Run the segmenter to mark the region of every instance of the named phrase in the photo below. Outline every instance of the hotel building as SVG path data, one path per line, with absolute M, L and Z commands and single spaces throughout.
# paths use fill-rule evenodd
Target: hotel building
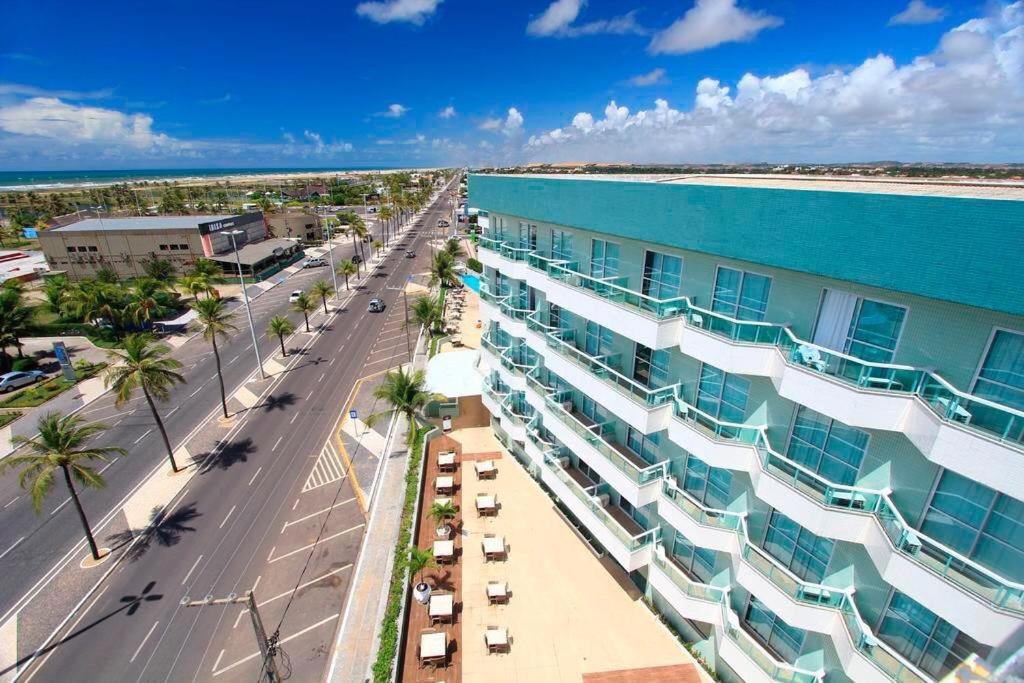
M 489 226 L 479 243 L 485 334 L 481 350 L 485 402 L 498 435 L 589 541 L 620 564 L 657 610 L 725 681 L 937 681 L 970 654 L 987 657 L 1024 622 L 1024 230 L 1024 186 L 761 176 L 599 177 L 473 175 L 469 182 L 470 205 L 489 213 Z

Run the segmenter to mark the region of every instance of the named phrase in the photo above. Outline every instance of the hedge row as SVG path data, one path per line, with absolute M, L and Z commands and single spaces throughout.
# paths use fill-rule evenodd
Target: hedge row
M 478 260 L 474 258 L 468 258 L 466 263 L 468 268 L 473 271 L 477 273 L 483 273 L 483 267 L 482 263 Z

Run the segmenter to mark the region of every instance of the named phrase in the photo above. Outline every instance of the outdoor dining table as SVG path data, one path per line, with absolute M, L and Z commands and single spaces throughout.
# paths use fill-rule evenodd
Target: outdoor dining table
M 447 657 L 447 635 L 443 632 L 431 632 L 421 634 L 420 647 L 420 659 L 424 664 L 433 663 L 446 663 Z
M 496 514 L 497 510 L 497 504 L 495 496 L 490 494 L 478 494 L 475 501 L 477 510 L 479 515 Z
M 486 460 L 482 461 L 478 461 L 473 464 L 478 478 L 492 478 L 497 474 L 497 469 L 494 464 L 493 460 Z
M 503 627 L 489 627 L 485 632 L 485 641 L 488 648 L 488 653 L 507 649 L 509 642 L 507 629 Z
M 441 471 L 454 471 L 456 467 L 456 455 L 453 451 L 448 453 L 443 453 L 439 454 L 437 459 L 438 469 Z
M 487 583 L 486 592 L 489 604 L 504 603 L 508 602 L 508 584 L 504 582 L 495 581 L 491 581 Z
M 435 485 L 435 489 L 437 493 L 451 493 L 454 489 L 454 478 L 451 476 L 438 476 Z
M 439 540 L 433 542 L 433 554 L 435 558 L 439 563 L 454 562 L 454 555 L 455 551 L 454 546 L 454 541 L 448 540 Z
M 498 559 L 503 558 L 506 554 L 506 548 L 504 538 L 500 536 L 485 535 L 482 544 L 485 560 Z
M 444 594 L 442 595 L 433 595 L 430 597 L 428 610 L 431 623 L 453 620 L 454 602 L 454 596 L 450 594 Z

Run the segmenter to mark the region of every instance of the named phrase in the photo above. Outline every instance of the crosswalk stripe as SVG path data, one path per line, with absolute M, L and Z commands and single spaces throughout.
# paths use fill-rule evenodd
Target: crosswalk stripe
M 344 478 L 344 467 L 338 456 L 330 448 L 326 447 L 322 450 L 303 487 L 302 492 L 306 492 L 322 486 L 336 482 Z

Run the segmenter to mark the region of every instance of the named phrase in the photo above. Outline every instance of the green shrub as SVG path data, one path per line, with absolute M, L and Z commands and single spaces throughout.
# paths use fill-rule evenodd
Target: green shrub
M 0 428 L 1 428 L 13 422 L 22 416 L 24 414 L 21 412 L 15 412 L 13 411 L 11 412 L 0 413 Z
M 11 367 L 12 371 L 24 371 L 36 369 L 38 366 L 38 361 L 33 357 L 28 356 L 14 359 Z
M 482 263 L 478 260 L 474 258 L 468 258 L 467 261 L 467 267 L 471 270 L 477 273 L 483 273 L 483 267 Z

